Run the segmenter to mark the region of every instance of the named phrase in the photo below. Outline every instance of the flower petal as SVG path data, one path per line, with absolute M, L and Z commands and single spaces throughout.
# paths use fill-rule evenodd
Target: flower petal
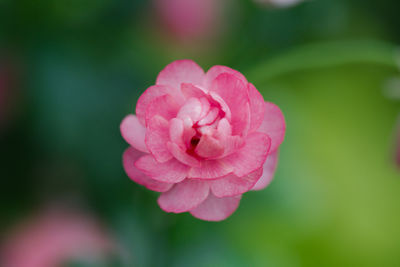
M 190 147 L 190 143 L 192 138 L 196 133 L 196 130 L 193 129 L 191 124 L 186 126 L 182 119 L 175 118 L 170 121 L 169 131 L 170 137 L 171 142 L 177 144 L 180 149 L 185 151 L 187 147 Z
M 182 83 L 191 83 L 195 85 L 203 85 L 205 75 L 203 69 L 192 60 L 178 60 L 171 63 L 164 68 L 159 74 L 156 81 L 156 85 L 167 85 L 176 88 L 180 90 Z
M 225 136 L 229 136 L 232 135 L 232 128 L 229 122 L 226 118 L 222 118 L 218 123 L 217 129 L 218 133 Z
M 233 174 L 230 174 L 225 177 L 215 180 L 211 181 L 210 183 L 213 194 L 218 197 L 229 197 L 243 194 L 253 188 L 253 187 L 257 182 L 260 178 L 263 172 L 263 168 L 260 168 L 243 177 L 239 177 Z
M 214 107 L 210 110 L 209 110 L 208 114 L 199 121 L 198 121 L 197 125 L 200 126 L 209 125 L 213 123 L 216 120 L 219 113 L 220 112 L 218 108 Z
M 173 157 L 169 151 L 167 147 L 167 143 L 169 140 L 169 122 L 160 116 L 156 115 L 148 121 L 148 126 L 145 138 L 145 142 L 147 147 L 156 160 L 160 162 L 165 162 L 169 160 Z
M 141 124 L 140 123 L 138 119 L 135 115 L 130 114 L 126 116 L 120 125 L 120 129 L 122 137 L 124 138 L 126 142 L 135 148 L 143 152 L 149 153 L 147 152 L 149 152 L 146 146 L 145 141 L 146 128 Z
M 181 86 L 181 91 L 184 97 L 187 99 L 194 97 L 199 99 L 207 96 L 205 89 L 201 88 L 190 83 L 182 83 Z
M 149 189 L 158 192 L 165 192 L 169 190 L 173 185 L 173 184 L 161 182 L 152 179 L 144 174 L 144 173 L 135 167 L 134 163 L 144 154 L 140 152 L 131 147 L 127 148 L 123 155 L 123 166 L 125 171 L 131 180 L 139 184 L 144 186 Z
M 167 94 L 156 98 L 147 106 L 146 115 L 146 123 L 148 126 L 148 121 L 152 118 L 157 115 L 162 117 L 168 121 L 172 119 L 173 118 L 175 118 L 179 110 L 180 106 L 173 98 L 172 96 Z
M 149 155 L 145 155 L 136 161 L 135 166 L 140 170 L 153 179 L 161 182 L 172 183 L 177 183 L 185 179 L 189 170 L 189 167 L 185 165 L 174 159 L 164 163 L 160 163 L 155 160 L 153 156 Z
M 183 103 L 184 99 L 184 98 L 179 88 L 174 88 L 169 86 L 163 85 L 156 85 L 148 88 L 139 98 L 136 107 L 136 114 L 139 120 L 142 125 L 146 125 L 146 113 L 148 105 L 156 98 L 167 94 L 171 95 L 175 102 L 179 103 L 179 104 Z
M 231 128 L 229 122 L 224 118 L 225 119 L 221 119 L 218 125 L 217 132 L 215 133 L 215 137 L 219 140 L 221 144 L 224 148 L 224 152 L 221 156 L 220 158 L 226 157 L 227 156 L 235 152 L 242 147 L 243 147 L 244 143 L 244 138 L 238 135 L 234 136 L 231 135 Z
M 224 148 L 219 141 L 213 137 L 209 135 L 203 135 L 200 140 L 195 150 L 195 153 L 199 156 L 203 158 L 209 159 L 210 158 L 215 158 L 222 155 L 224 152 Z
M 168 142 L 167 145 L 168 148 L 171 153 L 177 160 L 186 165 L 188 165 L 194 167 L 200 167 L 201 165 L 200 161 L 186 153 L 186 151 L 182 150 L 177 144 L 170 142 Z
M 272 154 L 268 155 L 267 159 L 263 166 L 263 173 L 261 177 L 257 182 L 252 189 L 253 190 L 261 190 L 268 186 L 272 180 L 273 177 L 275 173 L 278 161 L 278 151 L 277 151 Z
M 182 182 L 175 185 L 172 189 L 167 192 L 163 193 L 158 199 L 158 204 L 164 211 L 169 212 L 179 213 L 184 212 L 191 210 L 195 208 L 205 200 L 209 194 L 209 187 L 208 183 L 203 181 L 197 180 L 186 180 Z
M 216 66 L 211 67 L 207 72 L 205 76 L 205 87 L 209 89 L 212 85 L 212 83 L 220 74 L 225 73 L 232 74 L 234 75 L 244 83 L 247 84 L 247 79 L 239 72 L 235 70 L 225 66 L 216 65 Z
M 196 218 L 208 221 L 220 221 L 225 219 L 231 215 L 238 207 L 240 202 L 241 196 L 230 197 L 220 198 L 215 197 L 213 194 L 209 194 L 208 198 L 201 204 L 196 208 L 189 212 Z
M 251 118 L 249 132 L 253 132 L 257 130 L 260 126 L 263 121 L 265 112 L 265 103 L 263 97 L 260 93 L 254 86 L 253 84 L 249 83 L 248 86 L 248 93 L 250 102 L 250 120 Z
M 183 120 L 186 118 L 190 118 L 193 122 L 197 122 L 199 120 L 202 113 L 202 104 L 198 98 L 191 98 L 187 100 L 186 100 L 185 104 L 181 107 L 177 115 L 177 118 L 179 118 Z
M 221 160 L 203 160 L 200 167 L 194 167 L 190 169 L 188 176 L 189 178 L 202 179 L 214 179 L 219 178 L 225 176 L 233 171 L 233 169 L 232 165 L 228 164 Z
M 211 92 L 218 94 L 226 103 L 229 107 L 232 116 L 230 121 L 232 126 L 232 133 L 235 135 L 242 134 L 246 135 L 250 125 L 250 114 L 249 99 L 247 91 L 247 85 L 244 83 L 234 75 L 226 73 L 221 74 L 214 80 L 211 88 Z
M 209 112 L 211 107 L 209 100 L 205 97 L 200 97 L 199 99 L 201 103 L 202 107 L 202 111 L 200 117 L 200 118 L 204 118 Z
M 169 133 L 170 139 L 173 143 L 177 144 L 180 148 L 184 149 L 185 148 L 185 144 L 183 140 L 184 126 L 182 119 L 174 118 L 169 122 Z
M 245 141 L 245 145 L 241 149 L 234 153 L 220 160 L 229 165 L 234 167 L 234 174 L 241 177 L 250 173 L 262 167 L 267 157 L 270 148 L 271 142 L 269 137 L 265 134 L 256 132 L 248 135 Z
M 284 139 L 285 131 L 286 128 L 284 116 L 282 112 L 279 107 L 274 104 L 269 102 L 265 102 L 265 113 L 263 121 L 260 127 L 257 131 L 259 132 L 266 133 L 271 139 L 271 147 L 270 151 L 271 153 L 275 152 Z
M 210 91 L 209 94 L 211 101 L 212 101 L 216 102 L 212 104 L 219 106 L 221 109 L 225 114 L 225 118 L 226 118 L 230 121 L 232 117 L 230 108 L 224 100 L 218 93 Z
M 221 143 L 224 148 L 224 153 L 219 157 L 216 158 L 223 158 L 230 155 L 234 153 L 244 146 L 245 142 L 243 137 L 239 136 L 226 136 L 223 138 L 219 138 L 219 139 Z

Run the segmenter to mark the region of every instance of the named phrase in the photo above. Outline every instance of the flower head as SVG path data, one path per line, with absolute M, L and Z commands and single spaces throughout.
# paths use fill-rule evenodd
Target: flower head
M 252 189 L 258 190 L 267 186 L 272 178 L 277 163 L 277 150 L 284 138 L 285 126 L 283 114 L 277 106 L 265 101 L 257 89 L 240 73 L 225 66 L 213 66 L 206 74 L 195 62 L 188 60 L 178 60 L 165 67 L 158 76 L 155 85 L 148 88 L 139 99 L 136 108 L 136 115 L 129 115 L 121 122 L 121 132 L 123 137 L 132 146 L 124 152 L 123 163 L 126 172 L 131 179 L 153 191 L 162 192 L 157 204 L 165 211 L 177 213 L 188 212 L 200 219 L 214 221 L 223 220 L 232 214 L 238 206 L 242 194 Z

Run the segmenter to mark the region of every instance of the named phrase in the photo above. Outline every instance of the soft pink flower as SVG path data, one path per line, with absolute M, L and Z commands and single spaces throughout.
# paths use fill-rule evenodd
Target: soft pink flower
M 221 0 L 216 1 L 214 0 L 154 0 L 154 4 L 157 12 L 158 18 L 164 29 L 178 39 L 184 41 L 198 41 L 212 37 L 215 33 L 216 29 L 220 26 L 222 14 L 222 9 Z
M 277 150 L 284 138 L 285 128 L 284 116 L 277 106 L 269 102 L 265 102 L 262 96 L 257 90 L 241 73 L 224 66 L 213 66 L 206 74 L 195 62 L 188 60 L 179 60 L 170 64 L 159 73 L 155 85 L 148 88 L 139 99 L 136 108 L 136 115 L 129 115 L 121 122 L 121 134 L 131 146 L 123 154 L 123 164 L 126 172 L 131 179 L 153 191 L 162 192 L 158 200 L 159 205 L 164 211 L 177 213 L 188 212 L 200 219 L 214 221 L 223 220 L 232 214 L 238 206 L 242 194 L 250 190 L 260 190 L 267 186 L 271 180 L 277 163 Z
M 69 260 L 83 258 L 83 259 L 102 258 L 106 254 L 114 250 L 114 246 L 107 236 L 96 222 L 86 216 L 79 213 L 51 210 L 53 211 L 47 211 L 37 217 L 32 218 L 20 225 L 10 232 L 9 236 L 2 246 L 0 258 L 0 266 L 5 267 L 57 267 Z

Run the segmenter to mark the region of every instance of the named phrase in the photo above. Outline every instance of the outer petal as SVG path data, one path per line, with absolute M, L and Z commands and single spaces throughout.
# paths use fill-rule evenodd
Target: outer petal
M 182 83 L 191 83 L 195 85 L 203 85 L 205 75 L 203 70 L 201 67 L 191 60 L 178 60 L 171 63 L 164 68 L 159 74 L 156 81 L 156 85 L 168 85 L 175 88 L 180 90 Z
M 141 124 L 140 123 L 138 119 L 135 115 L 130 114 L 126 116 L 120 125 L 120 129 L 122 137 L 124 138 L 126 142 L 135 148 L 143 152 L 149 153 L 147 152 L 149 152 L 146 146 L 145 141 L 146 128 Z
M 254 86 L 253 84 L 249 83 L 248 86 L 248 92 L 250 103 L 250 120 L 251 118 L 249 132 L 253 132 L 257 130 L 260 126 L 263 121 L 265 112 L 265 104 L 264 100 L 262 96 L 259 92 Z
M 212 192 L 215 196 L 220 197 L 229 197 L 233 196 L 240 195 L 250 190 L 254 186 L 261 176 L 263 172 L 263 168 L 261 168 L 245 176 L 241 177 L 231 174 L 227 176 L 210 182 Z
M 190 169 L 188 176 L 189 178 L 202 179 L 214 179 L 219 178 L 225 176 L 230 173 L 234 170 L 232 166 L 232 165 L 221 160 L 205 160 L 201 161 L 201 167 L 194 167 Z
M 150 87 L 142 94 L 138 100 L 136 107 L 136 114 L 139 120 L 142 125 L 145 125 L 146 121 L 145 122 L 146 117 L 145 116 L 148 105 L 156 98 L 167 94 L 171 95 L 174 100 L 178 103 L 181 104 L 184 102 L 184 98 L 180 90 L 180 88 L 176 88 L 164 85 L 156 85 Z
M 235 76 L 235 75 L 224 73 L 218 76 L 212 83 L 211 91 L 217 93 L 226 103 L 230 108 L 232 119 L 231 117 L 232 133 L 235 135 L 242 134 L 246 135 L 250 125 L 250 115 L 249 100 L 247 90 L 247 84 L 246 84 Z
M 217 78 L 220 74 L 224 73 L 233 74 L 245 84 L 247 84 L 247 79 L 239 72 L 235 70 L 225 66 L 216 65 L 216 66 L 211 67 L 207 72 L 205 78 L 205 86 L 207 89 L 211 88 L 212 83 L 216 77 Z
M 181 163 L 174 159 L 164 163 L 160 163 L 155 160 L 151 155 L 145 155 L 136 161 L 135 166 L 144 173 L 153 179 L 161 182 L 172 183 L 177 183 L 185 179 L 188 173 L 189 167 Z
M 148 125 L 150 119 L 157 115 L 162 117 L 168 121 L 172 119 L 173 118 L 175 118 L 179 110 L 180 106 L 172 97 L 171 95 L 164 95 L 154 99 L 147 107 L 146 114 L 146 124 Z
M 169 140 L 169 123 L 162 117 L 157 115 L 152 118 L 148 121 L 148 126 L 145 138 L 145 142 L 147 147 L 156 160 L 160 162 L 165 162 L 171 159 L 173 155 L 169 151 L 167 147 L 167 143 Z
M 270 147 L 271 142 L 269 137 L 265 134 L 261 133 L 252 133 L 246 137 L 245 145 L 241 149 L 234 153 L 221 160 L 228 164 L 234 168 L 234 174 L 241 177 L 250 173 L 262 167 L 267 157 Z
M 137 159 L 144 155 L 140 152 L 131 147 L 127 148 L 123 155 L 123 166 L 125 171 L 130 178 L 135 182 L 146 187 L 151 190 L 159 192 L 164 192 L 169 190 L 174 184 L 165 183 L 154 180 L 150 178 L 138 169 L 136 167 L 134 164 Z
M 196 218 L 208 221 L 220 221 L 225 219 L 231 215 L 235 211 L 239 205 L 240 200 L 241 196 L 218 198 L 209 193 L 208 198 L 201 204 L 196 208 L 189 212 Z
M 188 211 L 193 209 L 205 200 L 209 194 L 209 186 L 207 182 L 195 180 L 187 180 L 175 185 L 172 189 L 164 193 L 159 197 L 158 201 L 159 205 L 164 211 L 169 212 L 179 213 Z
M 274 152 L 274 153 L 269 155 L 266 161 L 263 166 L 263 173 L 261 177 L 257 182 L 252 189 L 253 190 L 259 190 L 263 189 L 270 184 L 275 173 L 278 161 L 278 151 Z
M 265 115 L 262 123 L 260 128 L 256 131 L 266 133 L 271 139 L 271 146 L 270 153 L 275 152 L 284 139 L 285 131 L 286 128 L 284 116 L 282 112 L 279 107 L 274 104 L 269 102 L 265 102 Z

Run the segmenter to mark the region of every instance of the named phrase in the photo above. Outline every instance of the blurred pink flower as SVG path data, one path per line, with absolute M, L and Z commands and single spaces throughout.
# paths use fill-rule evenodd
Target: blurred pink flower
M 121 122 L 121 134 L 131 146 L 123 154 L 123 164 L 126 172 L 131 179 L 153 191 L 162 192 L 158 200 L 159 205 L 164 211 L 177 213 L 188 212 L 200 219 L 214 221 L 223 220 L 232 214 L 238 206 L 242 194 L 250 190 L 260 190 L 267 186 L 271 180 L 277 164 L 277 150 L 284 138 L 285 128 L 284 116 L 277 106 L 269 102 L 265 102 L 262 96 L 257 90 L 241 73 L 224 66 L 213 66 L 206 74 L 195 62 L 188 60 L 179 60 L 170 64 L 159 73 L 155 85 L 148 88 L 139 99 L 136 108 L 136 115 L 129 115 Z
M 176 38 L 182 41 L 198 41 L 212 37 L 220 24 L 222 15 L 222 9 L 221 0 L 216 1 L 214 0 L 154 0 L 155 8 L 160 22 L 165 30 Z
M 114 245 L 110 241 L 100 227 L 90 218 L 82 214 L 71 212 L 63 212 L 55 211 L 46 212 L 25 222 L 12 231 L 2 247 L 0 258 L 0 266 L 5 267 L 58 267 L 64 262 L 73 259 L 85 259 L 102 258 L 105 253 L 109 253 L 114 249 Z

